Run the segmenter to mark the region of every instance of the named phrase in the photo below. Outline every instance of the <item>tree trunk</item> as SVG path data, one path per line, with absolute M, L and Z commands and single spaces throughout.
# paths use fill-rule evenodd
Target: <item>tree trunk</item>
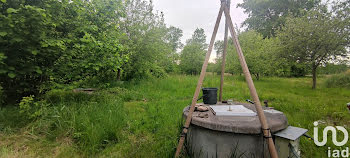
M 312 68 L 312 78 L 313 82 L 312 85 L 312 89 L 316 89 L 316 76 L 317 78 L 316 74 L 317 76 L 316 72 L 316 68 L 318 67 L 314 66 Z
M 120 81 L 121 77 L 121 69 L 118 69 L 117 74 L 117 81 Z

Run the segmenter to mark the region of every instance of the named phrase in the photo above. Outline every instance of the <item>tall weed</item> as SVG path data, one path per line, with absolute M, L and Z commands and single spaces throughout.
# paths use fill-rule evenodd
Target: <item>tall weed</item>
M 334 88 L 338 87 L 349 88 L 350 90 L 350 70 L 347 71 L 347 72 L 339 74 L 333 75 L 326 79 L 325 83 L 326 87 L 330 88 Z
M 109 145 L 118 143 L 122 138 L 120 133 L 125 125 L 125 116 L 122 99 L 106 92 L 92 94 L 78 93 L 59 91 L 48 93 L 46 101 L 51 102 L 53 107 L 49 110 L 51 114 L 41 120 L 50 120 L 49 127 L 43 128 L 45 130 L 49 137 L 53 139 L 59 137 L 71 137 L 82 150 L 88 153 L 95 153 Z

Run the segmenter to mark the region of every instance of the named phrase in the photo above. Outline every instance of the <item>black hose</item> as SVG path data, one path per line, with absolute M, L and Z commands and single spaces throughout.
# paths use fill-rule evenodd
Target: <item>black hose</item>
M 246 101 L 252 104 L 256 104 L 254 102 L 248 99 L 246 99 Z

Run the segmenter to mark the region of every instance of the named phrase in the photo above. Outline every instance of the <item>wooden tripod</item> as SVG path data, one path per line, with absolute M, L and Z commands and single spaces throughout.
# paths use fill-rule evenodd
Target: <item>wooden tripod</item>
M 275 147 L 269 127 L 265 116 L 255 87 L 250 73 L 247 65 L 236 34 L 229 12 L 229 3 L 225 0 L 221 0 L 221 5 L 214 29 L 206 56 L 201 71 L 200 75 L 194 95 L 192 101 L 190 109 L 182 131 L 175 155 L 175 157 L 179 157 L 185 140 L 186 135 L 192 119 L 192 115 L 194 111 L 200 91 L 205 75 L 208 64 L 209 59 L 212 51 L 215 40 L 219 25 L 223 12 L 224 12 L 226 19 L 225 31 L 224 48 L 222 68 L 221 76 L 221 80 L 219 100 L 222 101 L 222 93 L 224 72 L 226 52 L 227 50 L 227 41 L 228 30 L 230 31 L 239 59 L 244 75 L 250 91 L 250 94 L 255 103 L 255 107 L 262 127 L 262 131 L 264 136 L 267 140 L 269 151 L 271 158 L 278 158 L 277 152 Z

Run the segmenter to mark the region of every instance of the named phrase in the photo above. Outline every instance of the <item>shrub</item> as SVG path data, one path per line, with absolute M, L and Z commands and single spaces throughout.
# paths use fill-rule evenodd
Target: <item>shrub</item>
M 155 66 L 154 68 L 150 70 L 150 74 L 155 77 L 158 78 L 162 78 L 167 77 L 167 74 L 164 69 L 158 66 Z
M 326 87 L 339 87 L 350 88 L 350 70 L 347 71 L 347 72 L 339 74 L 333 75 L 326 79 L 325 83 Z
M 121 1 L 110 0 L 89 2 L 85 1 L 59 1 L 55 0 L 17 1 L 5 1 L 0 2 L 0 17 L 1 21 L 0 26 L 0 83 L 6 93 L 6 102 L 18 102 L 24 96 L 34 95 L 37 96 L 43 94 L 50 89 L 51 82 L 56 82 L 62 84 L 72 83 L 93 76 L 99 77 L 102 80 L 106 80 L 105 76 L 112 74 L 116 74 L 116 70 L 127 61 L 126 48 L 118 41 L 125 35 L 116 27 L 120 22 L 119 18 L 123 16 L 122 11 Z M 91 14 L 90 10 L 94 10 L 96 14 Z M 105 3 L 109 5 L 102 5 Z
M 329 63 L 325 65 L 321 67 L 320 66 L 319 73 L 320 74 L 335 74 L 342 73 L 346 72 L 349 68 L 350 67 L 345 64 L 337 64 Z
M 19 104 L 20 108 L 20 113 L 24 114 L 30 119 L 38 118 L 39 117 L 45 114 L 47 111 L 48 104 L 44 100 L 40 101 L 35 101 L 34 99 L 34 95 L 31 95 L 27 97 L 23 97 Z
M 38 94 L 40 87 L 40 85 L 48 79 L 49 71 L 57 57 L 64 48 L 60 42 L 54 38 L 54 26 L 45 10 L 38 7 L 27 5 L 20 5 L 20 7 L 15 9 L 13 8 L 8 8 L 5 14 L 0 14 L 2 22 L 0 26 L 2 33 L 0 37 L 0 83 L 9 98 L 18 101 L 24 96 L 28 96 L 32 94 Z M 6 8 L 9 6 L 5 6 L 1 8 Z

